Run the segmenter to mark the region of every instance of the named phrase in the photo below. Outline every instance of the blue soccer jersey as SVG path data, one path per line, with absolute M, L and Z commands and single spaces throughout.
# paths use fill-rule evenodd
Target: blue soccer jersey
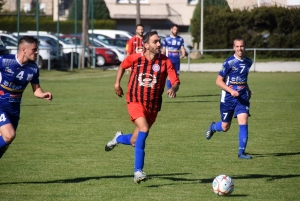
M 167 56 L 171 59 L 172 62 L 180 62 L 180 50 L 183 45 L 184 47 L 184 41 L 182 37 L 178 36 L 175 37 L 169 36 L 165 38 L 163 43 L 163 47 L 167 48 L 166 49 Z
M 246 57 L 242 60 L 238 59 L 233 55 L 224 61 L 222 68 L 219 72 L 219 75 L 223 77 L 226 85 L 235 90 L 239 92 L 239 97 L 233 97 L 228 91 L 222 90 L 220 105 L 220 109 L 222 121 L 228 122 L 231 121 L 233 113 L 235 118 L 239 113 L 248 113 L 250 116 L 249 112 L 250 102 L 249 104 L 248 83 L 247 85 L 248 75 L 249 71 L 252 64 L 252 60 Z
M 17 59 L 16 60 L 17 55 L 4 55 L 0 57 L 0 113 L 3 112 L 10 115 L 14 115 L 18 116 L 20 113 L 20 107 L 22 95 L 25 89 L 29 82 L 33 84 L 39 84 L 39 72 L 38 67 L 35 62 L 31 61 L 23 65 L 19 63 Z

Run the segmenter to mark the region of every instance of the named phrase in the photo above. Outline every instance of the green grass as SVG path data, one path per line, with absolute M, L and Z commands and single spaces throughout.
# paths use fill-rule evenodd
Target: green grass
M 72 200 L 76 201 L 97 200 L 150 200 L 179 201 L 210 200 L 298 200 L 300 195 L 299 191 L 300 173 L 299 121 L 300 115 L 300 73 L 250 73 L 249 84 L 254 93 L 251 102 L 251 117 L 249 121 L 249 140 L 247 150 L 254 158 L 250 160 L 241 160 L 237 158 L 237 137 L 238 127 L 235 119 L 231 129 L 226 133 L 218 133 L 209 141 L 205 139 L 204 134 L 210 122 L 219 120 L 219 89 L 215 84 L 216 73 L 181 73 L 181 86 L 176 99 L 164 98 L 162 110 L 152 128 L 147 140 L 145 166 L 144 170 L 152 179 L 138 185 L 133 183 L 133 147 L 120 145 L 110 152 L 104 152 L 104 146 L 120 128 L 126 134 L 134 129 L 128 117 L 125 100 L 117 97 L 114 92 L 115 71 L 89 70 L 79 70 L 72 72 L 42 71 L 40 79 L 42 88 L 53 93 L 54 100 L 49 102 L 35 98 L 32 94 L 30 85 L 24 92 L 17 137 L 1 160 L 0 183 L 0 200 L 26 201 L 31 200 Z M 213 193 L 211 184 L 214 177 L 220 174 L 226 174 L 232 177 L 235 183 L 235 190 L 230 197 L 219 197 Z M 128 76 L 126 73 L 123 80 L 123 87 L 125 90 Z

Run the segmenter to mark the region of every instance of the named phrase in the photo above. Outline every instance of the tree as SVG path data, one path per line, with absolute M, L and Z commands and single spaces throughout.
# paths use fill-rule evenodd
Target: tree
M 201 1 L 199 0 L 197 5 L 194 10 L 192 20 L 191 18 L 190 29 L 191 35 L 192 35 L 194 39 L 193 42 L 195 43 L 199 43 L 200 39 L 200 5 Z M 226 0 L 203 0 L 204 8 L 204 14 L 212 7 L 219 8 L 217 9 L 229 11 L 230 9 Z
M 0 0 L 0 13 L 2 10 L 3 5 L 7 2 L 5 0 Z
M 93 6 L 92 6 L 94 13 L 94 19 L 110 19 L 110 17 L 109 12 L 104 0 L 93 0 Z M 70 12 L 68 18 L 70 20 L 74 20 L 75 18 L 75 0 L 74 0 L 70 8 Z M 77 9 L 78 7 L 77 18 L 78 20 L 82 20 L 82 12 L 79 12 L 79 8 L 82 8 L 83 6 L 83 1 L 81 0 L 77 0 Z M 89 19 L 91 19 L 91 16 L 89 16 Z

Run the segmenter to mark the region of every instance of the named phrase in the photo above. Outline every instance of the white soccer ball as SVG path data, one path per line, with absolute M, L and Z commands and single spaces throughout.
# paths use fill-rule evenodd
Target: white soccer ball
M 234 183 L 232 179 L 229 176 L 225 175 L 220 175 L 216 177 L 215 177 L 213 181 L 212 185 L 214 192 L 218 195 L 228 195 L 232 193 L 234 189 Z

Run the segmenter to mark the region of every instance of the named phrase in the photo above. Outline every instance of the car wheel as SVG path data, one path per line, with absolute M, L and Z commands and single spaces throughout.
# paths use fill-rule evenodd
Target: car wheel
M 97 55 L 96 57 L 97 61 L 97 65 L 99 66 L 103 66 L 105 63 L 105 58 L 101 55 Z

